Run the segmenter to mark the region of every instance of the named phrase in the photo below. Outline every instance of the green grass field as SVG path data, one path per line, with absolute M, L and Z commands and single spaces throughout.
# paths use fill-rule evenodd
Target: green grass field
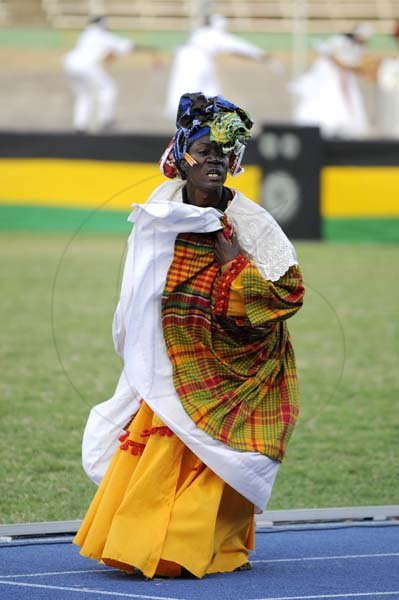
M 68 48 L 74 44 L 80 31 L 74 30 L 61 30 L 48 27 L 1 27 L 0 32 L 0 47 L 27 48 Z M 119 31 L 118 33 L 130 38 L 138 45 L 158 48 L 164 50 L 171 51 L 186 40 L 189 32 L 160 30 L 156 31 Z M 236 33 L 242 37 L 270 51 L 288 51 L 292 49 L 292 33 L 289 31 L 281 33 L 255 32 L 245 31 Z M 370 47 L 374 50 L 395 50 L 395 43 L 391 36 L 383 34 L 375 34 L 371 40 Z M 329 36 L 330 32 L 325 31 L 321 33 L 310 33 L 307 37 L 307 44 L 309 49 L 313 49 L 315 43 Z
M 111 336 L 111 321 L 117 297 L 125 244 L 125 236 L 90 234 L 86 232 L 71 238 L 70 234 L 2 234 L 0 241 L 3 282 L 2 334 L 0 512 L 2 523 L 82 518 L 95 488 L 85 476 L 80 465 L 81 436 L 89 408 L 111 396 L 121 368 L 120 360 L 114 354 Z M 398 503 L 398 428 L 399 422 L 397 372 L 398 365 L 397 302 L 399 291 L 397 268 L 399 257 L 399 246 L 372 244 L 298 243 L 297 248 L 307 284 L 305 307 L 291 322 L 302 389 L 302 408 L 301 417 L 276 483 L 270 509 L 288 508 L 387 504 Z

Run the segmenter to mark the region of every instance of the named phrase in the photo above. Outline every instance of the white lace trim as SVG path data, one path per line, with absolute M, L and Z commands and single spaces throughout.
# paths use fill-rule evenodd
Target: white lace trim
M 235 196 L 226 211 L 228 217 L 237 232 L 237 237 L 244 254 L 253 261 L 264 276 L 270 281 L 277 281 L 294 265 L 298 265 L 295 249 L 277 222 L 269 212 L 236 190 L 232 190 Z M 185 182 L 181 180 L 166 181 L 166 182 L 156 189 L 150 197 L 147 204 L 154 202 L 162 202 L 166 201 L 183 202 L 182 192 Z
M 236 231 L 239 243 L 245 255 L 252 260 L 267 279 L 274 282 L 284 275 L 291 266 L 298 264 L 294 247 L 270 213 L 238 192 L 226 211 L 228 217 Z
M 232 190 L 234 194 L 233 199 L 226 211 L 229 220 L 235 228 L 240 246 L 244 253 L 258 268 L 268 280 L 275 282 L 287 272 L 290 267 L 298 264 L 295 249 L 277 222 L 269 212 L 236 190 Z M 182 202 L 182 190 L 186 182 L 178 179 L 162 183 L 151 195 L 146 204 L 147 208 L 152 203 L 164 203 L 165 201 Z

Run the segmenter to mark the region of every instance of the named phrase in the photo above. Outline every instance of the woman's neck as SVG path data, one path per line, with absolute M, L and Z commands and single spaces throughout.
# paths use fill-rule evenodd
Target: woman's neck
M 213 207 L 223 211 L 226 209 L 227 203 L 230 198 L 227 189 L 223 187 L 216 190 L 207 190 L 193 189 L 186 185 L 183 189 L 183 198 L 184 202 L 190 204 L 204 208 L 207 207 Z

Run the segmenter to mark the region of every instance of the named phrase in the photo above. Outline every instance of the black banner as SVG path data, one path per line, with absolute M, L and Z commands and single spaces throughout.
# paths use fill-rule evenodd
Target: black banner
M 320 172 L 323 167 L 336 165 L 370 167 L 385 166 L 399 166 L 399 140 L 325 140 L 320 137 L 319 129 L 315 127 L 298 127 L 285 124 L 265 124 L 258 138 L 250 141 L 246 150 L 243 164 L 259 165 L 263 172 L 261 193 L 262 205 L 271 212 L 291 239 L 321 239 L 320 195 Z M 90 135 L 67 133 L 24 133 L 0 132 L 0 158 L 54 158 L 151 163 L 156 164 L 170 140 L 167 136 L 122 134 Z
M 139 135 L 121 134 L 94 135 L 55 133 L 21 133 L 0 132 L 0 158 L 56 158 L 130 162 L 157 163 L 171 138 L 164 136 Z M 244 161 L 248 164 L 257 164 L 258 160 L 256 141 L 251 141 L 246 150 Z
M 297 127 L 285 125 L 265 125 L 257 141 L 259 160 L 262 167 L 263 174 L 261 195 L 262 199 L 262 205 L 273 215 L 290 238 L 299 239 L 320 239 L 321 235 L 320 200 L 320 179 L 322 144 L 319 129 L 315 127 Z

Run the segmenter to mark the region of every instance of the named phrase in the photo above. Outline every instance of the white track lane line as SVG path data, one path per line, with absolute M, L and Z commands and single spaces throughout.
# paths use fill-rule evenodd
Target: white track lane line
M 375 553 L 373 554 L 349 555 L 323 556 L 307 557 L 290 558 L 274 559 L 268 559 L 250 560 L 251 563 L 268 563 L 291 562 L 314 561 L 330 560 L 349 559 L 379 558 L 380 557 L 392 557 L 399 556 L 399 553 L 381 553 L 377 554 Z
M 277 559 L 267 559 L 251 560 L 251 563 L 268 563 L 291 562 L 313 561 L 347 559 L 358 559 L 380 557 L 392 557 L 399 556 L 399 553 L 380 553 L 378 554 L 346 555 L 311 557 L 304 557 Z M 0 575 L 0 579 L 9 579 L 29 577 L 51 576 L 86 573 L 111 572 L 122 572 L 119 570 L 108 566 L 108 568 L 79 570 L 46 572 L 39 572 L 33 573 Z
M 146 600 L 185 600 L 182 598 L 174 598 L 163 596 L 155 596 L 106 591 L 94 589 L 81 588 L 23 583 L 18 582 L 4 581 L 0 581 L 0 585 L 7 585 L 23 587 L 77 592 L 83 594 L 85 593 L 130 598 L 134 598 Z M 393 596 L 399 596 L 399 591 L 388 591 L 384 592 L 367 592 L 361 593 L 355 592 L 351 593 L 310 595 L 300 596 L 290 596 L 266 597 L 246 600 L 319 600 L 341 598 L 357 598 Z
M 184 600 L 183 598 L 179 598 L 163 596 L 158 596 L 139 594 L 135 594 L 118 592 L 114 592 L 95 589 L 70 587 L 64 586 L 58 586 L 39 584 L 26 583 L 10 581 L 1 581 L 0 577 L 0 585 L 4 585 L 43 589 L 75 592 L 83 594 L 94 594 L 107 596 L 111 596 L 149 600 Z
M 311 595 L 301 596 L 267 597 L 247 600 L 312 600 L 342 598 L 356 598 L 369 597 L 376 598 L 374 597 L 393 596 L 399 596 L 399 591 L 391 591 L 387 592 L 367 592 L 361 593 L 353 592 L 355 593 L 335 594 L 327 594 Z
M 79 570 L 63 571 L 47 572 L 27 573 L 29 574 L 1 575 L 0 573 L 0 579 L 32 577 L 59 575 L 80 574 L 84 573 L 113 572 L 121 572 L 120 570 L 107 567 L 109 568 L 93 569 Z

